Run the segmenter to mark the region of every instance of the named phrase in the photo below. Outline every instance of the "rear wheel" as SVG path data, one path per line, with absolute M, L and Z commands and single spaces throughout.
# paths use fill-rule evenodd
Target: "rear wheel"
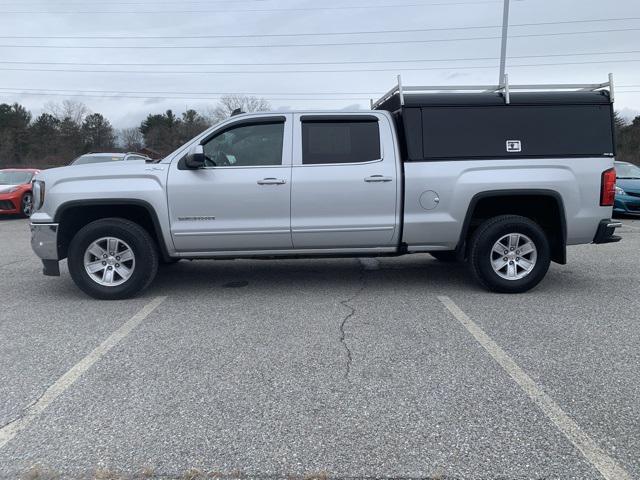
M 28 218 L 32 215 L 33 211 L 33 196 L 31 192 L 28 192 L 23 195 L 21 203 L 21 211 L 22 215 Z
M 504 293 L 519 293 L 527 291 L 534 287 L 543 279 L 547 272 L 550 264 L 550 249 L 547 236 L 540 226 L 528 218 L 512 215 L 504 215 L 487 220 L 474 233 L 470 246 L 470 264 L 475 277 L 484 287 L 492 291 Z
M 98 299 L 112 300 L 129 298 L 137 294 L 149 285 L 155 277 L 158 267 L 158 252 L 153 240 L 147 231 L 136 223 L 123 219 L 112 218 L 98 220 L 83 227 L 74 237 L 69 247 L 68 256 L 69 271 L 76 285 L 87 294 Z

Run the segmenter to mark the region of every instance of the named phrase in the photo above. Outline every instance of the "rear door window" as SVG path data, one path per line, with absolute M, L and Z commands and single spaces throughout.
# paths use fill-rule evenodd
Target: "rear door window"
M 361 121 L 357 120 L 330 120 L 326 121 L 320 120 L 307 121 L 303 119 L 302 128 L 302 165 L 324 164 L 360 163 L 381 160 L 380 136 L 378 121 L 366 119 Z

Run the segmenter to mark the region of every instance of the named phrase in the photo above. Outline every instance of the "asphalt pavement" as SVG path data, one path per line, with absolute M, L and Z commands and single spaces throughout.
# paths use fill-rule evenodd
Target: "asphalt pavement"
M 43 277 L 39 261 L 30 250 L 28 222 L 20 219 L 0 220 L 0 479 L 233 478 L 633 479 L 640 476 L 640 221 L 625 220 L 620 244 L 569 247 L 569 265 L 553 265 L 545 280 L 532 292 L 519 295 L 490 294 L 478 287 L 464 265 L 443 264 L 424 254 L 382 259 L 254 260 L 184 262 L 162 267 L 154 284 L 135 300 L 106 302 L 89 299 L 73 285 L 63 261 L 61 278 Z

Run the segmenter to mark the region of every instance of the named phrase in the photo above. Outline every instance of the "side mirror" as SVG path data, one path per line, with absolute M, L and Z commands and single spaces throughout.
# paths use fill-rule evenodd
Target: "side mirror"
M 189 169 L 197 169 L 202 168 L 205 164 L 205 157 L 203 147 L 202 145 L 193 145 L 189 150 L 184 160 L 185 167 Z

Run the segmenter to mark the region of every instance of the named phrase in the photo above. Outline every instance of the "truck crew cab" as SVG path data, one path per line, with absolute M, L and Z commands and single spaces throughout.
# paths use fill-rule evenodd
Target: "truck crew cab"
M 442 261 L 467 261 L 476 279 L 488 290 L 513 293 L 528 291 L 543 279 L 551 261 L 566 264 L 566 245 L 615 242 L 614 229 L 621 224 L 611 221 L 615 190 L 612 82 L 594 85 L 459 87 L 447 94 L 426 87 L 403 87 L 400 82 L 368 111 L 261 113 L 236 115 L 212 127 L 156 164 L 127 163 L 65 167 L 39 173 L 33 184 L 36 211 L 32 217 L 32 247 L 43 261 L 45 275 L 59 275 L 59 261 L 67 257 L 70 274 L 80 289 L 98 299 L 119 299 L 133 296 L 152 283 L 159 263 L 185 259 L 219 259 L 259 257 L 388 256 L 427 252 Z

